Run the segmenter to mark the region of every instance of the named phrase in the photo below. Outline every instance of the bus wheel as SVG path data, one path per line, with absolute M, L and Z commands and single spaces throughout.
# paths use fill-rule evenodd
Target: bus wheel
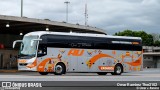
M 65 73 L 65 66 L 62 64 L 60 63 L 55 66 L 55 70 L 54 74 L 57 75 L 61 75 Z
M 117 64 L 114 69 L 114 72 L 110 73 L 113 75 L 121 75 L 122 71 L 123 73 L 123 68 L 121 64 Z
M 38 72 L 42 75 L 47 75 L 49 73 L 47 72 Z
M 108 73 L 104 72 L 99 72 L 96 74 L 101 75 L 106 75 Z

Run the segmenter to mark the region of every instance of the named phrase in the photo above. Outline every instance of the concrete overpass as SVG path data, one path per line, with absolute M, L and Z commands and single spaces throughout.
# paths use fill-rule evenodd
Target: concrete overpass
M 160 56 L 160 47 L 148 46 L 143 46 L 143 49 L 144 51 L 143 55 L 150 56 Z
M 63 32 L 70 32 L 70 31 L 74 32 L 87 33 L 91 33 L 106 34 L 103 30 L 95 27 L 85 26 L 77 24 L 72 24 L 64 22 L 51 21 L 48 19 L 37 19 L 33 18 L 21 17 L 10 16 L 0 15 L 0 30 L 1 28 L 0 33 L 3 34 L 1 33 L 6 34 L 6 33 L 9 34 L 14 34 L 25 33 L 23 34 L 33 31 L 43 31 L 47 29 L 45 28 L 49 28 L 50 31 Z M 9 26 L 6 26 L 7 25 Z
M 147 52 L 143 53 L 143 55 L 148 56 L 160 56 L 160 52 Z

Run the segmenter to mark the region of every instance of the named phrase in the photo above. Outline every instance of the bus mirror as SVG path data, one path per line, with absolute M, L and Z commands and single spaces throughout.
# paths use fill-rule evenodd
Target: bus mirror
M 34 42 L 37 41 L 42 41 L 42 39 L 32 39 L 31 42 L 31 47 L 32 47 Z
M 16 43 L 18 42 L 22 42 L 22 40 L 17 40 L 13 42 L 13 48 L 14 48 Z

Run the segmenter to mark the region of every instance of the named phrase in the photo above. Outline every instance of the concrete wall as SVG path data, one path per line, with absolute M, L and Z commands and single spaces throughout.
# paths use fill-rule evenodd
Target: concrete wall
M 157 62 L 157 68 L 160 68 L 160 58 Z
M 151 56 L 144 56 L 143 59 L 143 67 L 146 68 L 146 67 L 151 68 L 160 68 L 160 56 L 153 56 L 149 55 Z
M 0 56 L 2 56 L 0 59 L 0 68 L 2 69 L 6 69 L 17 68 L 17 60 L 10 62 L 11 60 L 10 56 L 12 55 L 13 56 L 17 56 L 18 55 L 18 51 L 16 50 L 0 50 Z
M 143 56 L 143 67 L 146 68 L 146 67 L 153 68 L 155 67 L 155 62 L 154 64 L 153 57 L 151 56 Z
M 13 41 L 17 40 L 21 40 L 23 36 L 18 35 L 4 34 L 0 34 L 0 44 L 4 46 L 4 48 L 0 48 L 0 69 L 5 69 L 9 68 L 7 69 L 13 68 L 17 68 L 17 61 L 10 62 L 11 58 L 11 56 L 17 56 L 18 54 L 18 50 L 20 46 L 20 43 L 17 43 L 15 49 L 16 47 L 16 51 L 14 48 L 14 50 L 12 49 Z

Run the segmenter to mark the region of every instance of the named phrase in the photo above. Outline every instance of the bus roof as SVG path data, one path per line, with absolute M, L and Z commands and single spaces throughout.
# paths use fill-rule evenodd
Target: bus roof
M 79 36 L 92 37 L 96 37 L 109 38 L 115 38 L 128 39 L 137 39 L 141 40 L 141 37 L 137 37 L 123 36 L 115 36 L 102 34 L 98 34 L 84 33 L 78 33 L 72 32 L 68 33 L 64 32 L 57 32 L 43 31 L 37 31 L 35 32 L 31 32 L 26 34 L 25 36 L 29 36 L 34 35 L 41 36 L 47 34 L 58 35 L 62 35 L 75 36 Z

